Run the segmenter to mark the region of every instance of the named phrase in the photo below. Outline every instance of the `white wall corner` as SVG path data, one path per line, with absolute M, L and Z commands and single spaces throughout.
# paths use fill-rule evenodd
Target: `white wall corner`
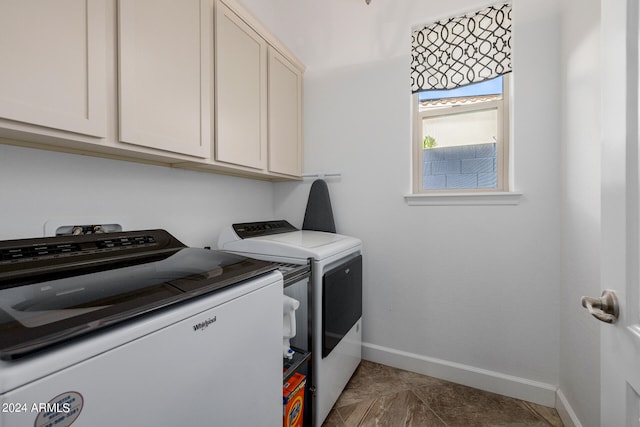
M 557 394 L 556 408 L 561 419 L 565 427 L 583 427 L 579 420 L 573 409 L 566 398 L 562 390 L 558 389 Z
M 426 375 L 483 390 L 549 407 L 556 407 L 556 396 L 557 386 L 536 381 L 448 361 L 384 347 L 369 343 L 363 343 L 363 350 L 362 355 L 363 359 L 401 369 Z

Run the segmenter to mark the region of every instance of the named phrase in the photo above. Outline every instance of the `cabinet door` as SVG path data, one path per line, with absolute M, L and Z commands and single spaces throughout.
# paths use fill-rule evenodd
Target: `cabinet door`
M 267 52 L 267 45 L 264 39 L 225 5 L 218 1 L 216 11 L 216 107 L 216 160 L 259 169 L 266 169 L 267 113 L 267 74 L 266 70 Z
M 270 47 L 269 54 L 268 70 L 269 84 L 268 102 L 269 108 L 268 112 L 269 122 L 269 170 L 273 172 L 297 176 L 301 175 L 302 167 L 302 73 L 282 55 Z
M 106 136 L 106 42 L 105 1 L 74 0 L 2 0 L 0 4 L 0 117 L 6 119 L 98 137 Z
M 200 157 L 209 156 L 210 138 L 210 36 L 212 21 L 211 9 L 207 0 L 119 0 L 119 111 L 120 141 Z

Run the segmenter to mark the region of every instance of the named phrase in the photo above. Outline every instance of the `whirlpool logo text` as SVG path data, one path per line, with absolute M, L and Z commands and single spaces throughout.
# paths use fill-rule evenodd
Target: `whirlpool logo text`
M 207 328 L 210 324 L 214 323 L 218 319 L 214 316 L 192 326 L 194 332 L 201 331 L 202 331 Z

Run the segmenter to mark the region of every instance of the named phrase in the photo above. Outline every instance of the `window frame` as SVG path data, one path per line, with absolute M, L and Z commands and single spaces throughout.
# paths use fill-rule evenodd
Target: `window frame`
M 502 99 L 475 103 L 467 105 L 448 106 L 420 112 L 419 107 L 419 93 L 413 93 L 412 98 L 413 120 L 412 150 L 413 164 L 412 184 L 413 195 L 423 196 L 428 195 L 483 193 L 500 193 L 509 192 L 510 182 L 510 171 L 509 152 L 511 127 L 510 123 L 511 95 L 511 72 L 503 75 L 503 86 Z M 496 147 L 497 159 L 497 188 L 422 189 L 423 179 L 423 146 L 422 123 L 424 118 L 493 109 L 497 108 L 498 123 L 497 128 L 497 143 Z

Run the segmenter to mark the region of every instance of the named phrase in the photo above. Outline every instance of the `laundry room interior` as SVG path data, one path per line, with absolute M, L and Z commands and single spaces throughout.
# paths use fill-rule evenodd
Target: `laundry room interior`
M 103 0 L 91 2 L 69 1 L 63 7 L 103 26 L 102 38 L 92 39 L 87 49 L 97 46 L 104 101 L 100 115 L 105 131 L 77 131 L 37 112 L 29 123 L 29 105 L 16 107 L 17 79 L 30 79 L 15 66 L 0 72 L 0 201 L 3 223 L 0 241 L 52 237 L 57 226 L 117 224 L 120 231 L 165 230 L 186 247 L 222 250 L 221 239 L 232 225 L 284 220 L 297 230 L 303 230 L 312 184 L 325 181 L 336 234 L 358 239 L 361 268 L 360 366 L 414 373 L 554 410 L 555 424 L 541 416 L 534 424 L 513 418 L 503 425 L 608 426 L 602 422 L 612 409 L 603 399 L 601 329 L 621 327 L 598 322 L 581 303 L 582 296 L 599 297 L 604 288 L 621 289 L 623 284 L 603 283 L 611 263 L 602 264 L 610 247 L 602 232 L 611 228 L 610 194 L 617 193 L 607 146 L 609 85 L 604 76 L 616 75 L 605 43 L 614 27 L 607 0 L 512 0 L 512 43 L 509 99 L 508 150 L 504 152 L 503 188 L 492 191 L 416 191 L 415 100 L 411 86 L 412 32 L 428 25 L 505 3 L 480 0 L 295 0 L 192 0 L 203 28 L 192 35 L 202 44 L 195 52 L 209 60 L 195 75 L 207 97 L 198 96 L 197 138 L 207 139 L 203 151 L 176 153 L 173 149 L 123 141 L 127 138 L 154 138 L 142 126 L 171 129 L 175 122 L 194 120 L 186 109 L 166 118 L 139 97 L 161 89 L 145 87 L 144 61 L 157 51 L 130 52 L 123 39 L 144 45 L 123 15 L 161 7 L 156 2 Z M 245 16 L 241 24 L 256 29 L 271 47 L 300 68 L 298 169 L 293 172 L 271 172 L 265 162 L 257 166 L 226 166 L 214 141 L 245 125 L 241 116 L 230 120 L 214 111 L 234 95 L 217 78 L 217 67 L 235 54 L 219 50 L 216 25 L 222 25 L 220 4 Z M 35 70 L 41 85 L 48 96 L 65 99 L 67 82 L 93 88 L 78 76 L 58 78 L 66 69 L 57 58 L 29 56 L 31 42 L 17 43 L 26 50 L 16 55 L 11 32 L 25 26 L 34 39 L 56 46 L 56 25 L 43 23 L 45 3 L 30 0 L 31 8 L 0 0 L 0 53 Z M 356 423 L 348 424 L 346 411 L 307 417 L 305 425 L 372 425 L 373 396 Z M 92 409 L 90 394 L 69 386 L 61 390 L 51 387 L 38 403 L 72 391 L 83 394 L 84 406 L 69 423 L 80 426 Z M 448 421 L 416 393 L 418 404 L 435 414 L 433 425 L 494 425 L 491 420 L 476 424 Z M 5 427 L 33 425 L 37 414 L 11 414 Z M 189 355 L 165 341 L 177 364 L 189 364 Z M 637 33 L 637 1 L 629 0 L 630 28 Z M 185 426 L 208 424 L 187 414 L 180 416 Z M 252 380 L 239 370 L 235 379 L 250 389 Z M 167 50 L 160 54 L 182 61 L 182 51 Z M 261 123 L 261 137 L 278 128 Z M 23 362 L 7 357 L 1 370 Z M 118 123 L 131 113 L 126 135 Z M 33 13 L 33 20 L 10 26 L 9 19 L 27 19 Z M 182 8 L 180 1 L 162 0 L 170 8 Z M 189 394 L 188 390 L 172 390 L 169 383 L 164 393 Z M 637 128 L 637 115 L 628 122 L 625 129 Z M 631 65 L 629 74 L 637 78 L 638 65 Z M 319 349 L 313 344 L 313 357 L 322 360 Z M 0 402 L 12 402 L 10 389 Z M 282 402 L 277 401 L 277 416 L 282 417 Z M 258 154 L 267 163 L 267 147 Z M 424 425 L 414 419 L 402 425 Z M 118 21 L 130 26 L 119 32 Z M 312 409 L 313 396 L 304 401 Z M 626 83 L 637 92 L 637 82 Z M 254 113 L 247 105 L 246 118 Z

